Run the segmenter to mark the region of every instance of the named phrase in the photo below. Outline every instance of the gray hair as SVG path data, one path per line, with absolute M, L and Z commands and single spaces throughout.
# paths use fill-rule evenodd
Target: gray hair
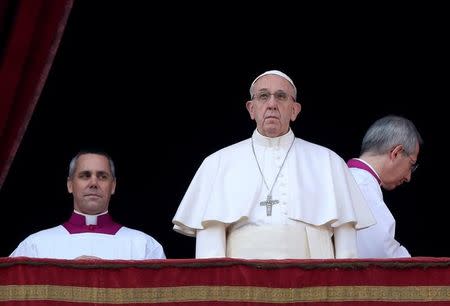
M 413 154 L 416 148 L 416 144 L 422 145 L 423 140 L 415 126 L 411 121 L 403 117 L 391 115 L 389 115 L 375 121 L 368 129 L 362 141 L 361 154 L 368 152 L 378 154 L 383 154 L 388 152 L 397 145 L 403 145 L 404 149 L 407 154 Z
M 108 159 L 111 172 L 113 178 L 115 179 L 116 177 L 115 172 L 115 168 L 114 163 L 112 159 L 107 153 L 100 151 L 92 151 L 84 150 L 86 151 L 81 151 L 76 154 L 71 160 L 69 166 L 69 179 L 70 177 L 71 179 L 75 172 L 76 164 L 78 160 L 81 155 L 90 154 L 94 154 L 103 156 L 107 158 Z

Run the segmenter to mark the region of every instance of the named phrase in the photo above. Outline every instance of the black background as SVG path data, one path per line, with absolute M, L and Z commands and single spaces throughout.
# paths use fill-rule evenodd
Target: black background
M 443 8 L 418 6 L 386 7 L 374 5 L 370 7 L 336 4 L 320 7 L 305 7 L 279 2 L 264 7 L 260 4 L 247 4 L 249 11 L 238 5 L 216 2 L 210 5 L 169 3 L 152 6 L 151 2 L 80 1 L 76 0 L 49 77 L 0 195 L 2 211 L 0 256 L 8 256 L 20 241 L 33 232 L 65 222 L 72 210 L 72 199 L 65 189 L 69 159 L 80 149 L 95 147 L 109 152 L 116 163 L 118 180 L 116 192 L 111 201 L 110 212 L 118 222 L 153 235 L 164 247 L 168 258 L 188 258 L 194 256 L 195 239 L 173 232 L 171 220 L 195 172 L 204 158 L 218 149 L 249 137 L 255 128 L 245 108 L 249 86 L 254 77 L 268 69 L 279 69 L 289 74 L 299 88 L 302 111 L 293 128 L 296 136 L 331 148 L 345 159 L 357 156 L 363 133 L 375 119 L 388 114 L 404 115 L 415 123 L 425 141 L 419 159 L 420 166 L 411 182 L 385 194 L 385 199 L 397 221 L 397 236 L 414 256 L 450 256 L 450 246 L 446 243 L 448 171 L 447 116 L 445 109 L 449 100 L 448 25 Z

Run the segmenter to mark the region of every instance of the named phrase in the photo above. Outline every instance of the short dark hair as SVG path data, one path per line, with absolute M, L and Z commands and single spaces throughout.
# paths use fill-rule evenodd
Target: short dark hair
M 103 151 L 97 150 L 81 150 L 72 158 L 69 164 L 69 177 L 70 179 L 73 175 L 75 171 L 76 164 L 78 160 L 81 155 L 89 154 L 93 154 L 105 156 L 108 159 L 111 171 L 112 176 L 115 180 L 116 177 L 115 172 L 115 166 L 113 161 L 109 154 Z

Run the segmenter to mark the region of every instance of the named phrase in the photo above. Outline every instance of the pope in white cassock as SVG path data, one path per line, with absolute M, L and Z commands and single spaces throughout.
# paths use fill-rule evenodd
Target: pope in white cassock
M 135 260 L 144 259 L 166 259 L 162 245 L 152 237 L 143 232 L 123 226 L 113 221 L 108 212 L 110 197 L 115 192 L 116 182 L 114 163 L 106 153 L 86 151 L 77 154 L 70 163 L 67 184 L 68 191 L 73 194 L 74 204 L 74 211 L 68 221 L 61 225 L 40 231 L 30 235 L 20 243 L 9 257 L 16 257 L 21 256 L 43 258 L 72 259 L 90 259 L 94 258 Z
M 289 122 L 296 120 L 302 106 L 296 100 L 297 90 L 291 78 L 277 70 L 270 70 L 256 77 L 250 87 L 251 100 L 245 103 L 252 120 L 256 120 L 256 128 L 251 138 L 224 148 L 208 156 L 200 166 L 183 198 L 173 219 L 174 230 L 183 234 L 196 237 L 196 258 L 229 257 L 250 259 L 323 258 L 357 258 L 356 229 L 367 227 L 374 224 L 374 220 L 355 181 L 345 163 L 337 154 L 326 148 L 295 137 Z

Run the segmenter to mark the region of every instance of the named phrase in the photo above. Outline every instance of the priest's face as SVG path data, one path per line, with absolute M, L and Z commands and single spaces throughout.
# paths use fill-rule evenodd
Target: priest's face
M 277 75 L 265 75 L 256 81 L 253 87 L 252 100 L 246 102 L 246 106 L 251 118 L 256 121 L 258 131 L 263 135 L 269 137 L 277 137 L 285 134 L 289 131 L 290 122 L 295 120 L 301 109 L 301 105 L 294 100 L 294 89 L 288 81 L 282 77 Z
M 102 155 L 94 154 L 83 154 L 77 159 L 75 170 L 72 176 L 68 178 L 67 185 L 68 191 L 73 194 L 74 202 L 74 209 L 82 213 L 92 215 L 98 214 L 107 211 L 111 195 L 115 192 L 116 181 L 112 174 L 108 158 Z
M 413 173 L 416 167 L 420 148 L 417 142 L 415 150 L 412 154 L 407 154 L 401 145 L 397 146 L 390 154 L 391 158 L 390 157 L 389 162 L 385 168 L 384 175 L 382 178 L 383 183 L 382 185 L 384 189 L 388 190 L 392 190 L 396 188 L 406 182 L 410 182 Z M 398 154 L 394 155 L 396 149 Z

